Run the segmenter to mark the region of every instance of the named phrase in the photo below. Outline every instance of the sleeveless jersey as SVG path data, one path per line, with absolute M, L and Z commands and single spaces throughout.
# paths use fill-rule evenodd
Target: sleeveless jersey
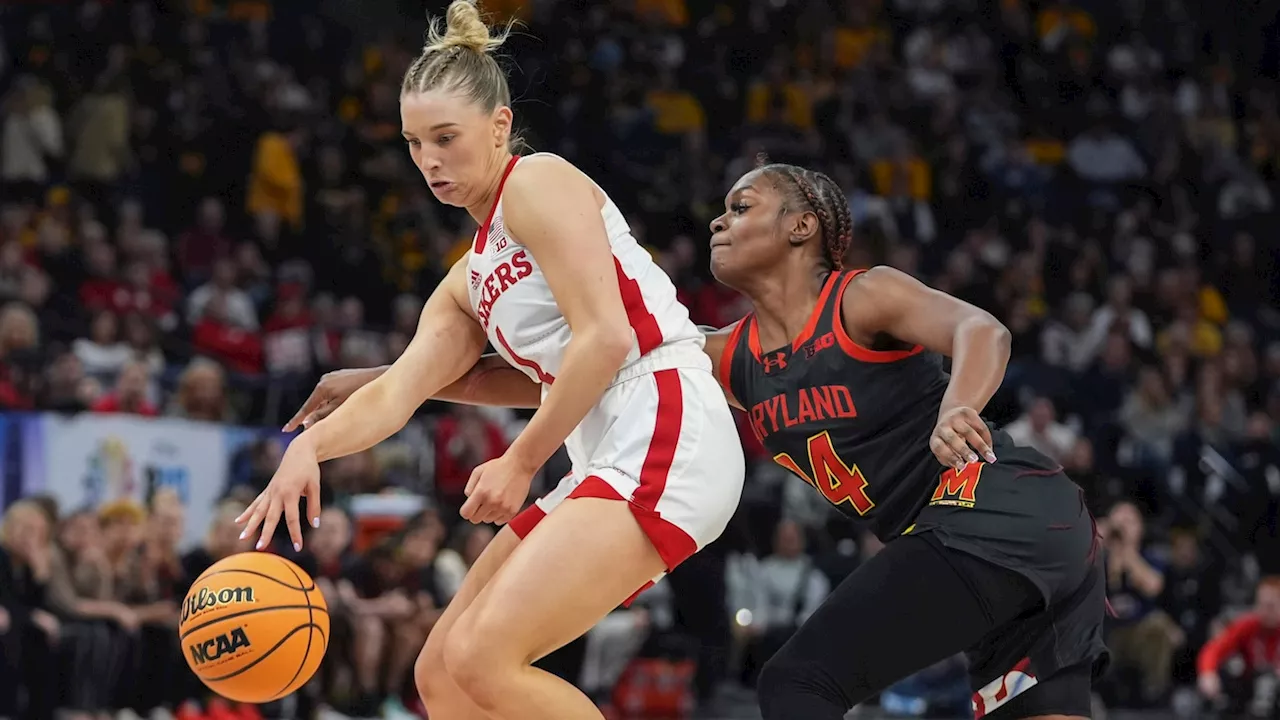
M 468 261 L 469 298 L 493 348 L 509 363 L 543 386 L 544 394 L 559 372 L 572 333 L 535 258 L 503 224 L 502 191 L 507 178 L 522 158 L 515 156 L 505 169 L 492 210 L 477 232 Z M 689 357 L 702 354 L 703 337 L 689 318 L 687 309 L 677 300 L 676 289 L 666 274 L 635 240 L 621 211 L 606 195 L 600 210 L 612 251 L 619 287 L 635 340 L 617 378 L 639 374 L 635 363 L 658 348 L 679 345 L 697 353 L 672 353 L 668 366 L 690 367 Z M 650 371 L 662 369 L 662 363 L 647 362 L 642 369 Z
M 875 351 L 856 344 L 845 331 L 840 314 L 842 293 L 858 272 L 831 272 L 806 327 L 789 346 L 766 351 L 760 347 L 755 315 L 748 315 L 733 329 L 718 369 L 721 378 L 748 413 L 751 429 L 778 463 L 814 487 L 844 514 L 866 521 L 881 540 L 886 542 L 908 529 L 937 486 L 943 468 L 929 449 L 929 441 L 949 379 L 940 356 L 918 347 L 899 351 Z

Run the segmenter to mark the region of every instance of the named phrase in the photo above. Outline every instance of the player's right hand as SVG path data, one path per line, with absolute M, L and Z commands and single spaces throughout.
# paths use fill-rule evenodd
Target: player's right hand
M 302 549 L 302 536 L 299 515 L 299 500 L 305 496 L 307 500 L 307 513 L 312 527 L 318 527 L 320 514 L 320 470 L 315 449 L 305 433 L 291 443 L 285 452 L 279 467 L 266 488 L 235 521 L 245 524 L 240 539 L 248 538 L 261 524 L 261 533 L 255 547 L 261 551 L 268 546 L 276 530 L 281 514 L 284 514 L 292 544 L 297 552 Z
M 1198 676 L 1197 684 L 1200 692 L 1206 699 L 1215 699 L 1220 696 L 1222 689 L 1221 677 L 1216 673 L 1203 673 Z
M 353 394 L 357 390 L 375 379 L 383 372 L 384 368 L 362 368 L 360 369 L 340 369 L 325 374 L 302 406 L 283 428 L 284 432 L 292 432 L 300 427 L 307 428 L 330 414 Z

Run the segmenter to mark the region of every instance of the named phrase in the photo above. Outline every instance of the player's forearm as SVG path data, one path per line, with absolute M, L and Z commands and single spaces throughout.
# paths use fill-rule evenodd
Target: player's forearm
M 479 361 L 459 379 L 434 395 L 433 399 L 461 404 L 517 408 L 538 408 L 541 403 L 541 385 L 531 380 L 496 354 L 482 356 Z
M 366 450 L 388 438 L 404 427 L 417 407 L 417 402 L 411 406 L 398 396 L 397 389 L 385 381 L 385 375 L 355 391 L 350 398 L 329 415 L 301 434 L 294 442 L 308 444 L 314 451 L 318 462 L 323 462 Z
M 958 407 L 967 407 L 979 412 L 983 410 L 1003 381 L 1010 355 L 1011 335 L 1005 326 L 990 316 L 984 313 L 964 320 L 957 326 L 953 345 L 951 379 L 941 405 L 941 412 Z
M 567 348 L 558 375 L 530 422 L 508 449 L 508 453 L 521 460 L 523 465 L 536 468 L 545 463 L 597 402 L 620 368 L 630 350 L 632 339 L 630 332 L 622 333 L 615 330 L 602 330 L 574 335 Z

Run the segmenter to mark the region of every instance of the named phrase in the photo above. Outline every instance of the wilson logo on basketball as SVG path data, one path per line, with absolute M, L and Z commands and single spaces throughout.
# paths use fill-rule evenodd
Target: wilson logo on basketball
M 215 590 L 201 587 L 196 594 L 188 595 L 182 610 L 181 622 L 185 622 L 198 613 L 222 606 L 234 604 L 255 602 L 254 589 L 250 587 L 226 588 Z
M 193 663 L 197 666 L 216 660 L 226 655 L 233 654 L 242 649 L 250 648 L 252 645 L 243 628 L 236 628 L 230 632 L 209 639 L 203 642 L 190 645 L 189 649 Z

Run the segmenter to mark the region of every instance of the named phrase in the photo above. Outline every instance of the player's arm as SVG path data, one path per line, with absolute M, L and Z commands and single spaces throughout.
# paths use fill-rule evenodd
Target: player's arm
M 532 252 L 572 333 L 555 383 L 551 385 L 533 418 L 507 451 L 524 469 L 535 470 L 545 463 L 597 402 L 622 365 L 634 341 L 619 288 L 615 263 L 595 192 L 589 181 L 567 162 L 550 156 L 533 156 L 521 163 L 510 175 L 502 198 L 506 228 Z
M 541 387 L 496 354 L 488 354 L 483 356 L 461 377 L 433 395 L 431 399 L 461 404 L 517 408 L 537 408 L 541 400 Z M 375 380 L 388 370 L 391 365 L 372 368 L 343 369 L 326 373 L 295 415 L 283 428 L 286 433 L 301 427 L 309 427 L 333 412 L 357 390 Z
M 881 266 L 869 270 L 853 279 L 842 297 L 841 312 L 845 330 L 853 341 L 870 348 L 878 337 L 887 336 L 952 358 L 951 379 L 939 411 L 940 425 L 930 447 L 945 465 L 960 466 L 978 459 L 973 451 L 979 452 L 990 462 L 994 462 L 989 431 L 979 415 L 1003 381 L 1010 354 L 1011 334 L 1001 322 L 984 310 L 925 285 L 914 278 L 893 268 Z
M 729 385 L 729 379 L 727 369 L 722 369 L 722 365 L 730 337 L 737 323 L 724 328 L 718 329 L 707 326 L 699 327 L 705 338 L 704 350 L 711 360 L 713 372 L 720 384 L 728 403 L 735 408 L 744 409 L 739 401 L 735 398 Z
M 1256 636 L 1260 626 L 1257 617 L 1251 613 L 1231 621 L 1222 632 L 1208 640 L 1197 656 L 1197 674 L 1202 677 L 1208 675 L 1217 675 L 1222 665 L 1231 657 L 1241 652 L 1247 642 Z
M 469 314 L 464 261 L 459 261 L 436 289 L 424 307 L 415 335 L 402 355 L 376 379 L 360 388 L 329 416 L 314 425 L 291 442 L 271 482 L 236 520 L 244 525 L 241 537 L 246 538 L 261 526 L 257 549 L 265 548 L 283 515 L 296 550 L 302 547 L 299 500 L 305 494 L 310 524 L 318 524 L 320 511 L 319 463 L 361 451 L 379 443 L 404 427 L 418 407 L 432 395 L 459 378 L 479 359 L 487 340 L 478 322 Z
M 295 440 L 314 450 L 320 462 L 362 451 L 386 439 L 403 427 L 422 403 L 460 377 L 480 359 L 486 343 L 486 337 L 480 325 L 469 312 L 465 281 L 466 259 L 457 262 L 428 300 L 422 312 L 415 335 L 402 355 L 378 377 L 354 392 L 346 402 Z

